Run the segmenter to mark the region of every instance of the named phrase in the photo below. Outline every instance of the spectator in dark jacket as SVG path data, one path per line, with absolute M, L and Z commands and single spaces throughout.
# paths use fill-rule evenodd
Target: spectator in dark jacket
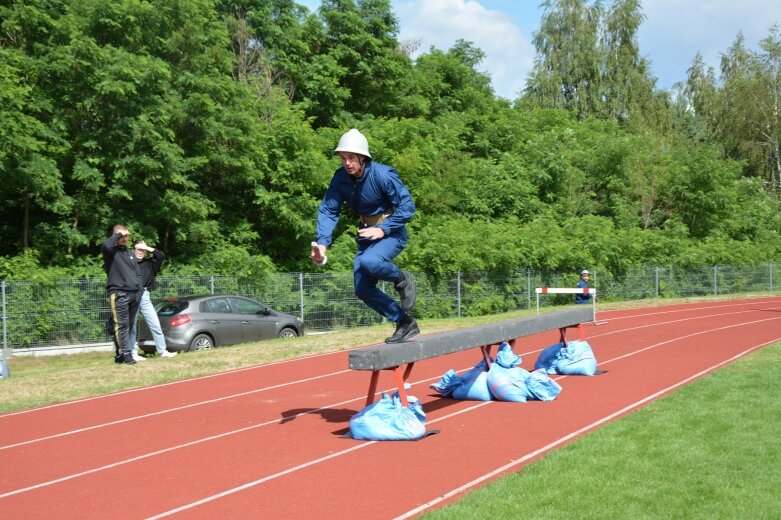
M 130 233 L 124 224 L 117 224 L 113 227 L 112 234 L 103 244 L 102 249 L 104 268 L 107 274 L 107 291 L 111 316 L 111 333 L 115 347 L 115 362 L 119 364 L 134 364 L 133 353 L 133 347 L 130 336 L 131 325 L 135 320 L 141 295 L 142 284 L 140 270 L 133 254 L 127 247 Z

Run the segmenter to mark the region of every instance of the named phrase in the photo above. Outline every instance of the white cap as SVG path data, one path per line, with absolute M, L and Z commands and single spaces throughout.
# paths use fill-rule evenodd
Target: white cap
M 359 131 L 354 128 L 342 135 L 334 152 L 346 152 L 359 154 L 367 157 L 371 159 L 367 138 Z
M 582 275 L 588 275 L 589 273 L 589 271 L 588 270 L 584 270 L 580 273 L 582 277 Z

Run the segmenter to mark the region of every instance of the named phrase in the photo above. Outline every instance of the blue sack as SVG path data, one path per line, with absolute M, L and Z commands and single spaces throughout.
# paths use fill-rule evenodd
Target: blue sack
M 492 400 L 492 396 L 487 383 L 488 367 L 485 360 L 481 360 L 475 367 L 461 376 L 459 385 L 453 391 L 451 395 L 453 399 L 488 401 Z
M 501 401 L 518 402 L 525 402 L 529 399 L 533 399 L 534 395 L 529 390 L 526 382 L 530 373 L 521 367 L 506 368 L 495 362 L 488 371 L 487 380 L 488 387 L 494 398 Z
M 560 351 L 555 364 L 555 368 L 557 373 L 565 375 L 581 375 L 592 376 L 596 374 L 597 368 L 597 362 L 591 346 L 585 341 L 579 340 L 568 341 L 567 347 Z
M 514 353 L 511 346 L 507 342 L 502 342 L 499 347 L 496 358 L 496 363 L 505 368 L 512 368 L 521 364 L 522 360 L 521 356 Z
M 430 385 L 430 387 L 443 395 L 462 400 L 480 400 L 487 401 L 492 400 L 491 392 L 488 388 L 487 379 L 488 367 L 485 360 L 481 360 L 478 364 L 467 372 L 460 376 L 452 369 L 447 372 L 438 383 Z
M 562 389 L 560 385 L 551 379 L 544 369 L 537 369 L 530 373 L 530 374 L 526 381 L 527 387 L 534 398 L 543 401 L 549 401 L 554 399 L 558 396 Z
M 560 342 L 550 346 L 542 350 L 534 366 L 534 370 L 545 369 L 550 374 L 556 374 L 555 364 L 558 358 L 560 350 L 565 347 L 564 342 Z
M 521 356 L 515 354 L 509 344 L 502 343 L 497 354 L 496 362 L 491 365 L 487 377 L 487 383 L 490 391 L 494 398 L 501 401 L 518 402 L 524 402 L 533 397 L 527 387 L 526 382 L 529 372 L 517 366 L 521 363 Z
M 409 407 L 403 406 L 399 395 L 396 391 L 392 397 L 383 393 L 380 400 L 364 408 L 350 419 L 350 431 L 352 438 L 360 440 L 416 440 L 426 436 L 425 415 L 418 399 L 412 396 L 408 396 Z
M 454 389 L 461 384 L 461 377 L 457 374 L 455 370 L 451 369 L 443 375 L 439 382 L 430 385 L 430 387 L 445 397 L 452 393 Z

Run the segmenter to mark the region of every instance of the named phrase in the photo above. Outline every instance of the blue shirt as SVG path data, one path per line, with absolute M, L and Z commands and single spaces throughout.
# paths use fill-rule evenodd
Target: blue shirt
M 333 233 L 338 223 L 342 204 L 346 202 L 358 215 L 372 216 L 393 211 L 392 215 L 384 220 L 379 226 L 384 232 L 386 236 L 403 231 L 406 224 L 415 214 L 415 206 L 410 193 L 393 167 L 367 160 L 363 175 L 359 178 L 351 177 L 343 167 L 337 169 L 326 192 L 318 211 L 316 231 L 316 242 L 329 247 L 333 241 Z
M 584 303 L 588 303 L 592 296 L 591 294 L 585 293 L 577 293 L 575 299 L 575 303 L 578 304 Z M 578 288 L 589 288 L 588 284 L 584 279 L 580 279 L 578 283 Z

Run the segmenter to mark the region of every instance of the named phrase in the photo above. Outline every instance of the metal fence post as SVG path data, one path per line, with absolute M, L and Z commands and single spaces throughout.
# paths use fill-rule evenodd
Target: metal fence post
M 527 268 L 527 309 L 531 309 L 531 270 Z
M 713 269 L 713 293 L 714 295 L 718 295 L 718 266 L 714 264 Z
M 657 265 L 654 270 L 655 274 L 655 297 L 658 298 L 659 296 L 659 268 Z
M 457 285 L 456 289 L 457 307 L 457 317 L 462 318 L 461 309 L 461 271 L 459 270 L 457 274 Z
M 774 263 L 770 261 L 769 266 L 769 289 L 772 293 L 773 289 L 773 271 Z
M 2 325 L 3 345 L 2 350 L 0 353 L 0 379 L 8 378 L 10 374 L 6 360 L 8 359 L 9 355 L 7 338 L 6 317 L 6 285 L 4 279 L 0 283 L 0 287 L 2 295 Z
M 210 275 L 210 294 L 215 294 L 214 283 L 214 275 Z
M 299 282 L 300 304 L 300 319 L 303 323 L 304 319 L 304 292 L 303 275 L 302 271 L 299 275 Z

